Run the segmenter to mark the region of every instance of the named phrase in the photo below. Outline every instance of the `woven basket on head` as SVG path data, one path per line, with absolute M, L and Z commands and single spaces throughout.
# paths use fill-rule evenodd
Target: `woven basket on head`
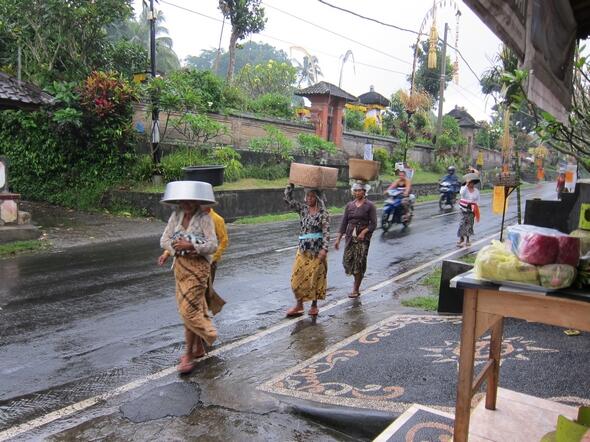
M 332 188 L 336 188 L 337 181 L 338 169 L 329 167 L 320 166 L 298 163 L 291 163 L 289 182 L 304 187 L 321 189 Z

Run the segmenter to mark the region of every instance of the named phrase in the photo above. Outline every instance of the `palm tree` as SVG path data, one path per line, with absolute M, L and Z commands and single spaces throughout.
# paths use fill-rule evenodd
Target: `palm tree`
M 319 65 L 319 61 L 317 57 L 312 55 L 305 49 L 301 47 L 291 47 L 290 52 L 297 50 L 304 53 L 303 61 L 301 62 L 293 57 L 291 60 L 295 65 L 299 72 L 298 73 L 299 78 L 297 86 L 299 88 L 303 83 L 309 86 L 318 82 L 320 77 L 324 77 Z
M 169 36 L 169 30 L 164 26 L 165 20 L 163 12 L 158 10 L 156 13 L 155 25 L 156 39 L 156 64 L 158 71 L 165 72 L 169 72 L 180 68 L 180 62 L 176 54 L 173 49 L 173 40 Z M 149 51 L 149 43 L 150 34 L 148 17 L 149 9 L 144 5 L 142 12 L 137 19 L 131 19 L 114 26 L 109 33 L 112 40 L 124 39 L 132 43 L 139 45 Z
M 341 66 L 339 80 L 338 86 L 341 87 L 343 72 L 344 65 L 345 65 L 349 58 L 349 56 L 352 60 L 354 73 L 356 73 L 355 62 L 353 53 L 350 49 L 348 50 L 347 50 L 345 54 L 340 57 L 341 61 L 342 59 Z

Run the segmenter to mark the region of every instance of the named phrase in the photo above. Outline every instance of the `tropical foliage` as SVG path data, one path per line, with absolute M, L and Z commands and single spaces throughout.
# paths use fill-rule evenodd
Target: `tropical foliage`
M 103 190 L 131 176 L 135 159 L 135 134 L 131 124 L 132 104 L 137 98 L 135 91 L 128 83 L 115 73 L 93 73 L 84 83 L 55 83 L 51 90 L 57 101 L 52 107 L 35 112 L 7 111 L 0 113 L 0 153 L 9 159 L 11 166 L 11 182 L 15 191 L 22 193 L 28 198 L 45 200 L 54 203 L 87 208 L 96 208 Z
M 254 99 L 266 94 L 275 94 L 290 97 L 293 91 L 293 86 L 296 79 L 296 69 L 286 62 L 278 63 L 270 59 L 267 63 L 255 65 L 247 64 L 240 70 L 235 80 L 235 85 L 239 87 L 249 96 Z
M 148 19 L 150 11 L 145 5 L 141 13 L 137 18 L 119 22 L 109 28 L 110 34 L 111 41 L 124 41 L 142 48 L 147 52 L 149 48 L 150 25 Z M 169 36 L 169 32 L 165 25 L 165 18 L 162 10 L 157 10 L 155 18 L 155 29 L 156 37 L 155 41 L 156 49 L 156 69 L 160 72 L 167 73 L 180 68 L 180 63 L 178 57 L 173 49 L 173 41 Z
M 266 22 L 266 18 L 264 12 L 264 8 L 260 6 L 262 0 L 219 0 L 219 8 L 226 19 L 229 19 L 232 27 L 229 46 L 229 60 L 227 74 L 226 78 L 228 83 L 232 83 L 235 69 L 236 51 L 237 42 L 251 34 L 258 33 L 264 29 Z
M 434 100 L 438 100 L 440 87 L 440 82 L 442 63 L 442 43 L 439 41 L 437 48 L 437 67 L 434 69 L 428 69 L 428 41 L 423 41 L 418 47 L 418 67 L 415 72 L 414 85 L 417 90 L 422 90 L 428 94 Z M 445 62 L 446 62 L 445 79 L 445 88 L 452 79 L 454 70 L 452 60 L 447 55 Z M 409 76 L 408 81 L 412 80 Z
M 236 49 L 235 72 L 239 72 L 247 63 L 253 66 L 260 64 L 266 64 L 271 60 L 278 63 L 285 63 L 290 64 L 288 56 L 285 52 L 266 43 L 249 41 L 241 45 L 237 45 Z M 217 69 L 215 69 L 215 63 L 218 56 L 218 49 L 207 49 L 201 51 L 200 55 L 196 56 L 188 55 L 185 60 L 186 66 L 201 70 L 211 70 L 218 75 L 225 77 L 227 73 L 229 62 L 229 53 L 223 49 L 220 49 L 219 58 L 217 64 Z
M 42 86 L 48 85 L 55 81 L 79 81 L 94 70 L 104 68 L 113 43 L 109 42 L 105 28 L 113 23 L 128 19 L 132 15 L 131 0 L 80 0 L 68 1 L 66 6 L 63 0 L 5 0 L 0 3 L 0 57 L 4 62 L 3 71 L 16 72 L 17 54 L 21 47 L 22 69 L 23 79 L 30 81 Z

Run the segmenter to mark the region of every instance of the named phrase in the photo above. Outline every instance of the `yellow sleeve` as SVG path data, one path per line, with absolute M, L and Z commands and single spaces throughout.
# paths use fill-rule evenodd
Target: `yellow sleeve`
M 212 217 L 214 222 L 216 235 L 218 242 L 218 247 L 212 258 L 212 262 L 218 262 L 226 249 L 229 243 L 228 235 L 225 223 L 222 217 L 215 213 Z

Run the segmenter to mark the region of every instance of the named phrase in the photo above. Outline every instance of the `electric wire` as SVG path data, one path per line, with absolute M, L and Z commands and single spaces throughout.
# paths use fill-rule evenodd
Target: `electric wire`
M 372 21 L 379 24 L 384 26 L 393 28 L 404 32 L 408 32 L 415 35 L 419 35 L 423 33 L 417 31 L 405 28 L 395 25 L 383 22 L 379 20 L 370 17 L 364 16 L 353 11 L 334 5 L 323 0 L 317 0 L 321 3 L 325 5 L 349 14 L 356 16 L 365 20 Z M 474 76 L 480 81 L 479 76 L 475 72 L 462 54 L 460 50 L 455 47 L 447 42 L 447 46 L 452 49 L 456 51 L 461 58 Z M 443 41 L 439 36 L 438 40 Z
M 160 0 L 160 2 L 179 9 L 204 17 L 222 24 L 223 20 L 170 2 L 166 0 Z M 355 64 L 366 67 L 404 76 L 409 76 L 407 72 L 400 71 L 370 64 L 359 61 L 355 61 Z M 290 45 L 296 46 L 299 44 L 294 42 L 275 37 L 265 33 L 260 33 L 258 34 L 270 39 Z M 314 52 L 323 55 L 340 60 L 339 56 L 322 51 L 314 49 Z M 456 84 L 454 86 L 467 92 L 479 99 L 480 97 L 468 89 Z M 425 75 L 434 78 L 438 78 L 439 74 L 426 72 Z M 339 34 L 329 30 L 325 28 L 321 27 L 321 29 L 339 36 Z M 312 23 L 298 17 L 293 16 L 314 26 L 318 26 Z M 278 10 L 278 8 L 273 7 L 265 2 L 265 5 Z M 464 95 L 462 96 L 474 104 L 476 104 Z M 331 5 L 321 0 L 317 0 L 324 4 Z M 398 28 L 397 26 L 385 24 L 387 26 Z M 359 42 L 352 40 L 356 43 L 365 46 L 365 45 Z M 382 52 L 377 49 L 368 47 L 378 52 Z M 408 65 L 412 63 L 401 60 Z M 408 31 L 417 34 L 419 33 L 415 31 Z M 382 23 L 373 19 L 370 20 Z M 335 9 L 341 9 L 343 8 L 337 7 Z M 289 15 L 293 14 L 285 13 Z M 353 15 L 357 15 L 355 12 Z

